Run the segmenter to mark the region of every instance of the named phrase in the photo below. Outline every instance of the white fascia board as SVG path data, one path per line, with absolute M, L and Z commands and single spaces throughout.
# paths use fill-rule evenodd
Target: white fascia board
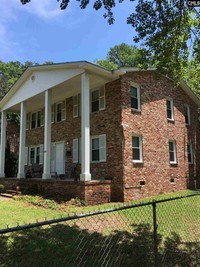
M 83 73 L 85 71 L 82 69 L 68 69 L 50 70 L 38 71 L 34 69 L 35 71 L 31 73 L 27 79 L 22 83 L 20 87 L 19 87 L 15 85 L 13 87 L 9 92 L 2 100 L 0 103 L 0 107 L 2 111 L 8 109 L 17 104 L 43 92 L 61 83 L 79 75 Z
M 184 81 L 181 81 L 180 84 L 181 87 L 188 96 L 198 105 L 199 108 L 200 106 L 200 100 L 190 88 Z

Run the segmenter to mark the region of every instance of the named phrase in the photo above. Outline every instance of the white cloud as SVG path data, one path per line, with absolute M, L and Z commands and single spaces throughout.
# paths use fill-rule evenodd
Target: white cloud
M 53 17 L 55 19 L 60 17 L 63 13 L 59 7 L 59 3 L 55 0 L 31 0 L 31 2 L 25 5 L 21 4 L 20 0 L 1 0 L 0 23 L 0 60 L 9 54 L 12 55 L 16 54 L 17 47 L 19 49 L 20 45 L 16 42 L 12 40 L 12 23 L 19 19 L 23 12 L 40 18 L 46 21 L 50 21 Z

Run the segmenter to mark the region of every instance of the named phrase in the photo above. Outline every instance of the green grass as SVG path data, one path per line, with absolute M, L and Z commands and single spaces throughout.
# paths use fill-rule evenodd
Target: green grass
M 124 267 L 133 266 L 140 267 L 153 266 L 154 262 L 154 258 L 153 249 L 154 245 L 153 233 L 152 206 L 150 205 L 111 213 L 84 218 L 69 222 L 34 228 L 0 236 L 0 248 L 1 254 L 0 267 L 36 267 L 52 267 L 105 266 L 105 261 L 109 267 L 116 266 Z M 199 228 L 200 222 L 200 196 L 166 202 L 157 204 L 158 260 L 164 262 L 166 266 L 200 266 L 200 232 Z M 117 205 L 112 203 L 103 205 L 82 207 L 70 206 L 40 199 L 39 207 L 37 204 L 37 197 L 25 197 L 20 200 L 0 201 L 0 228 L 4 228 L 8 224 L 12 226 L 25 223 L 34 222 L 38 220 L 57 218 L 68 214 L 81 213 L 102 209 L 106 209 Z M 133 201 L 128 204 L 136 204 L 140 202 L 147 203 L 153 199 L 158 200 L 191 194 L 200 192 L 187 190 L 172 194 L 165 194 L 140 201 Z M 117 206 L 125 205 L 118 202 Z

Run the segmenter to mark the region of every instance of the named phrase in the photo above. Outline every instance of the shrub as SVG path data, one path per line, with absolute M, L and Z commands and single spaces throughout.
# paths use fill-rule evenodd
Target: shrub
M 4 186 L 3 184 L 0 184 L 0 193 L 4 192 L 5 187 Z

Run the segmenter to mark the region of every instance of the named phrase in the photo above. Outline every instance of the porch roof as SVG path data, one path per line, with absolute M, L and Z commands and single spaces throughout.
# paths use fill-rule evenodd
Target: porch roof
M 52 89 L 53 102 L 61 101 L 64 97 L 68 97 L 76 94 L 80 92 L 81 84 L 81 74 L 86 71 L 90 77 L 90 89 L 104 85 L 105 83 L 116 79 L 120 76 L 128 72 L 135 72 L 142 71 L 138 68 L 128 67 L 119 68 L 118 70 L 112 71 L 106 69 L 102 67 L 87 61 L 77 61 L 73 62 L 69 62 L 46 65 L 41 65 L 29 67 L 26 70 L 0 102 L 0 110 L 9 110 L 15 112 L 20 112 L 20 103 L 23 101 L 27 101 L 28 112 L 44 107 L 44 91 L 48 89 Z M 185 82 L 181 81 L 180 86 L 191 99 L 200 107 L 200 100 L 188 86 Z M 157 71 L 154 67 L 143 71 Z
M 13 86 L 1 101 L 0 104 L 0 110 L 6 110 L 8 109 L 14 112 L 18 112 L 20 109 L 20 103 L 23 101 L 27 101 L 28 111 L 31 111 L 44 105 L 44 91 L 52 88 L 52 95 L 55 102 L 62 100 L 64 96 L 68 97 L 75 94 L 80 91 L 81 83 L 81 74 L 86 71 L 90 77 L 90 88 L 93 88 L 101 86 L 106 83 L 119 77 L 119 73 L 107 70 L 99 66 L 89 62 L 85 61 L 78 61 L 76 62 L 70 62 L 46 65 L 43 65 L 28 67 L 22 75 L 16 82 Z

